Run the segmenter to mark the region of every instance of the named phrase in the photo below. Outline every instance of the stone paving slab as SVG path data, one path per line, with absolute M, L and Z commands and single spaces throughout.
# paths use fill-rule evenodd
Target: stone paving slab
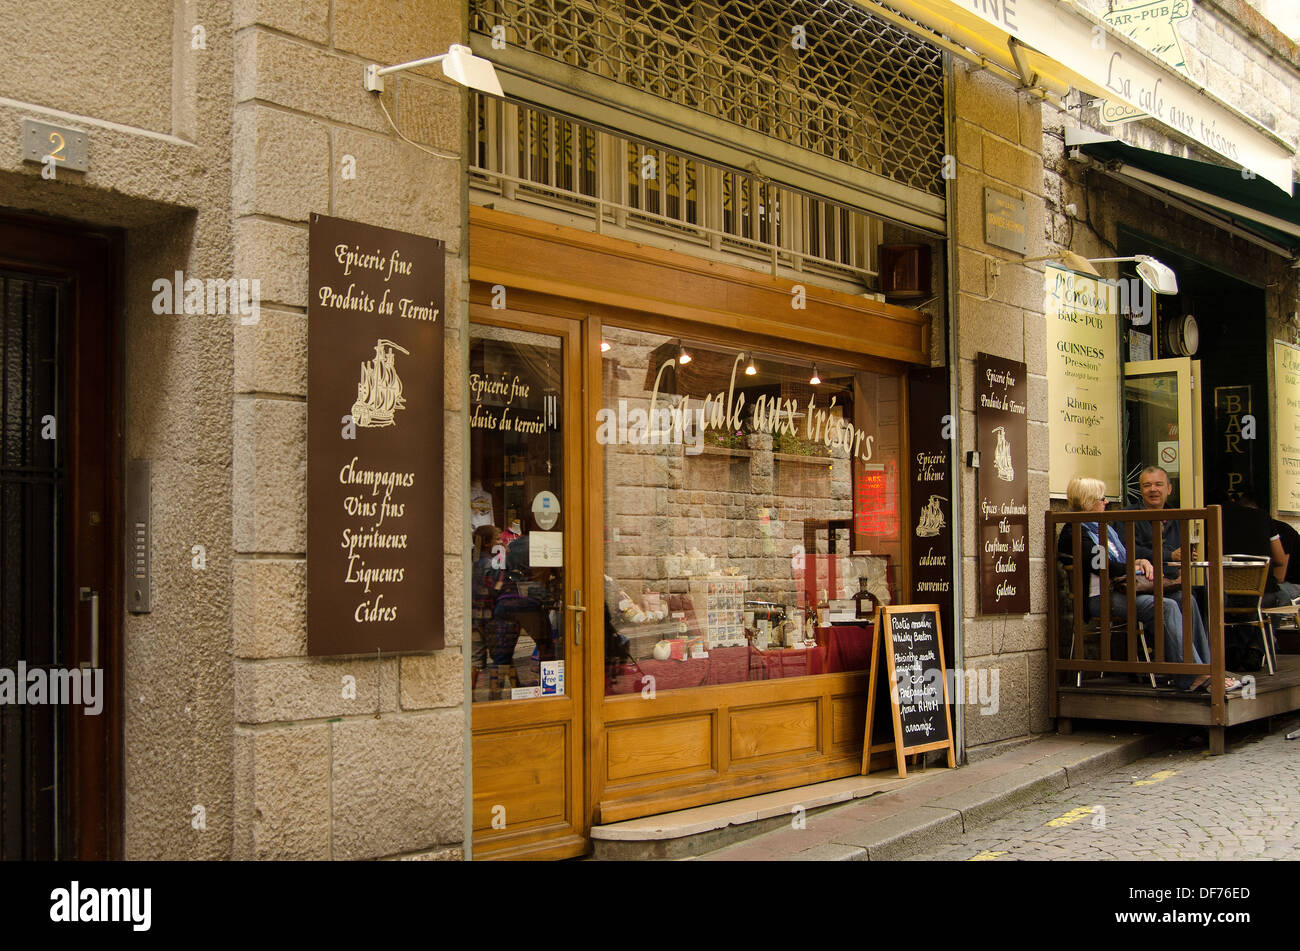
M 698 856 L 700 861 L 785 860 L 896 860 L 944 848 L 975 828 L 1160 750 L 1173 740 L 1172 730 L 1145 735 L 1092 733 L 1051 736 L 1013 747 L 998 755 L 955 770 L 932 767 L 921 773 L 910 773 L 906 784 L 866 799 L 806 816 L 804 828 L 784 828 Z
M 1300 860 L 1300 741 L 1286 741 L 1284 736 L 1300 722 L 1293 713 L 1270 732 L 1239 730 L 1229 736 L 1228 756 L 1210 756 L 1205 750 L 1165 749 L 1120 766 L 1084 785 L 1076 784 L 928 852 L 913 854 L 911 860 L 1150 860 Z

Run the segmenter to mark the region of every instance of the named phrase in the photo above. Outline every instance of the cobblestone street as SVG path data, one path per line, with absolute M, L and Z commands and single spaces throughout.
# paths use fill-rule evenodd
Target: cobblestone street
M 1287 741 L 1284 735 L 1300 726 L 1296 716 L 1275 719 L 1273 733 L 1264 736 L 1261 731 L 1231 733 L 1227 755 L 1212 757 L 1203 749 L 1170 750 L 1129 764 L 1087 785 L 1063 791 L 983 827 L 942 849 L 915 856 L 911 860 L 1003 861 L 1029 859 L 1235 860 L 1300 858 L 1300 740 Z

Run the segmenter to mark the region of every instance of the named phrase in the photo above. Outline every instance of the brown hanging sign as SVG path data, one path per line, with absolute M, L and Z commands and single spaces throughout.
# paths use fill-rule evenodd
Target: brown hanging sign
M 982 614 L 1022 614 L 1030 611 L 1028 536 L 1027 407 L 1026 364 L 978 352 L 976 363 L 976 431 L 980 465 L 977 475 L 977 542 L 978 546 L 980 609 Z
M 310 655 L 436 650 L 443 647 L 443 446 L 444 244 L 440 241 L 313 213 L 309 233 L 308 378 L 308 651 Z

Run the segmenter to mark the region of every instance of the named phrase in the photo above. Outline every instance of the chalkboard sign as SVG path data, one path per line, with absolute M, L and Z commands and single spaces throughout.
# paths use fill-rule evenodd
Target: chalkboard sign
M 873 728 L 877 702 L 887 688 L 893 729 L 893 743 L 899 776 L 906 776 L 905 755 L 941 749 L 947 749 L 949 767 L 955 767 L 955 759 L 939 604 L 913 604 L 879 608 L 875 622 L 862 773 L 869 773 L 871 753 L 890 748 L 890 744 L 873 743 Z

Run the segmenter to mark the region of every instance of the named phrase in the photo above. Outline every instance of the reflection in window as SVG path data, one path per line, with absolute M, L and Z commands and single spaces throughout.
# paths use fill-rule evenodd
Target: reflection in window
M 899 380 L 893 376 L 822 365 L 813 384 L 813 364 L 606 326 L 597 440 L 604 447 L 606 690 L 612 694 L 657 690 L 866 669 L 873 605 L 891 602 L 902 583 L 898 510 Z
M 556 337 L 471 324 L 469 379 L 471 451 L 470 523 L 473 534 L 471 648 L 473 701 L 522 699 L 565 694 L 562 539 L 565 525 L 558 501 L 563 498 L 562 381 L 561 351 Z

